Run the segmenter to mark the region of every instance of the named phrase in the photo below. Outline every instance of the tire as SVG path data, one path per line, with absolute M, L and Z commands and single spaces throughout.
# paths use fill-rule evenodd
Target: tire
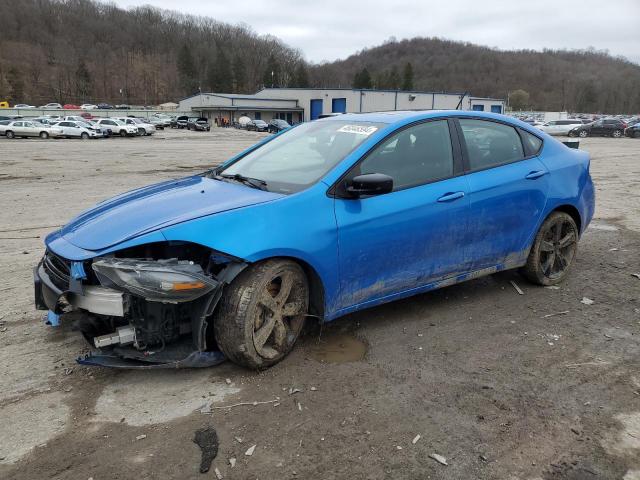
M 42 139 L 47 139 L 49 138 L 49 134 L 46 132 L 40 132 L 39 137 Z
M 8 139 L 12 139 L 15 138 L 15 135 L 13 131 L 6 131 L 5 134 Z
M 81 134 L 81 138 L 82 140 L 86 140 L 89 139 L 89 134 L 85 132 L 82 132 Z
M 145 136 L 146 134 L 146 129 L 142 128 L 141 127 L 138 131 L 141 136 Z
M 614 130 L 613 134 L 612 132 L 612 137 L 617 138 L 621 138 L 623 136 L 623 132 L 620 130 Z
M 536 236 L 526 264 L 521 271 L 527 279 L 536 284 L 547 286 L 562 282 L 565 278 L 577 252 L 579 233 L 576 223 L 571 216 L 563 212 L 553 212 L 542 224 Z
M 308 281 L 302 268 L 295 261 L 274 259 L 250 266 L 238 275 L 226 289 L 214 314 L 214 333 L 219 348 L 231 361 L 242 366 L 253 369 L 264 369 L 279 362 L 290 352 L 301 332 L 309 306 L 309 290 Z M 287 291 L 280 290 L 284 287 L 288 287 Z
M 572 138 L 576 136 L 576 134 L 572 132 L 570 132 L 567 134 L 569 135 L 567 136 Z
M 633 134 L 633 138 L 640 139 L 640 129 L 639 131 L 635 131 Z
M 589 135 L 588 131 L 584 130 L 582 130 L 578 133 L 579 137 L 584 138 L 588 137 Z
M 124 130 L 120 130 L 119 134 L 121 137 L 125 137 L 127 136 L 127 132 Z

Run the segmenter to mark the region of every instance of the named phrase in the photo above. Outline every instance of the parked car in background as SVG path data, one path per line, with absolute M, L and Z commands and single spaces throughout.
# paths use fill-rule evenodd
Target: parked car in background
M 187 123 L 189 118 L 188 116 L 178 116 L 175 120 L 175 122 L 172 122 L 171 127 L 180 129 L 185 128 L 187 127 Z
M 8 138 L 24 137 L 22 138 L 33 137 L 39 137 L 43 139 L 47 139 L 51 137 L 59 137 L 63 136 L 62 129 L 54 126 L 45 125 L 37 122 L 26 120 L 18 120 L 10 123 L 5 129 L 5 136 Z
M 138 135 L 138 128 L 134 125 L 128 125 L 116 119 L 110 118 L 102 118 L 96 120 L 96 125 L 107 130 L 109 136 L 114 135 L 119 135 L 122 137 L 130 136 L 134 136 Z
M 4 120 L 0 118 L 0 136 L 4 136 L 5 135 L 6 127 L 14 120 L 4 119 Z
M 117 104 L 119 105 L 115 105 L 115 109 L 122 110 L 129 110 L 131 108 L 130 105 L 124 104 Z
M 64 320 L 60 298 L 68 299 L 63 308 L 76 310 L 79 329 L 97 350 L 80 361 L 88 365 L 209 366 L 227 359 L 251 369 L 266 368 L 279 362 L 292 350 L 308 316 L 324 323 L 360 310 L 509 269 L 520 269 L 533 284 L 549 286 L 565 281 L 578 251 L 578 244 L 594 213 L 594 188 L 589 171 L 589 153 L 572 149 L 526 124 L 500 115 L 477 112 L 408 112 L 353 114 L 304 123 L 245 151 L 207 172 L 134 190 L 96 205 L 45 238 L 46 252 L 34 271 L 35 303 L 56 324 Z
M 157 113 L 148 118 L 149 122 L 153 124 L 156 128 L 163 129 L 171 126 L 172 117 L 164 114 Z
M 268 127 L 268 124 L 262 120 L 250 120 L 246 125 L 246 129 L 252 131 L 267 131 Z
M 39 108 L 46 109 L 61 109 L 63 108 L 61 104 L 59 103 L 49 103 L 47 104 L 42 106 Z
M 55 126 L 62 129 L 63 135 L 68 138 L 79 138 L 83 139 L 96 138 L 102 138 L 104 135 L 99 127 L 95 127 L 85 122 L 75 121 L 70 121 L 61 121 L 55 124 Z
M 567 136 L 571 130 L 584 124 L 582 120 L 578 119 L 564 119 L 562 120 L 555 120 L 547 122 L 537 127 L 542 131 L 550 135 Z
M 605 118 L 583 125 L 574 128 L 570 130 L 568 136 L 573 137 L 604 136 L 609 136 L 617 138 L 622 137 L 627 126 L 625 123 L 618 119 L 612 118 Z
M 0 101 L 0 108 L 9 108 L 9 103 L 6 101 Z
M 268 127 L 268 131 L 271 133 L 277 133 L 281 131 L 285 130 L 291 127 L 289 123 L 284 120 L 280 119 L 273 119 L 269 122 Z
M 98 105 L 90 104 L 82 104 L 80 107 L 80 109 L 85 110 L 91 110 L 99 108 L 96 106 Z
M 133 126 L 137 128 L 138 135 L 153 135 L 156 131 L 155 127 L 151 124 L 139 118 L 135 117 L 114 117 L 118 120 L 129 126 Z
M 80 106 L 73 104 L 65 104 L 63 107 L 63 109 L 70 110 L 76 110 L 80 109 Z
M 58 122 L 59 120 L 55 118 L 51 118 L 42 116 L 44 117 L 26 118 L 23 119 L 28 120 L 40 123 L 46 125 L 52 125 Z
M 207 118 L 203 117 L 192 117 L 187 120 L 187 130 L 204 131 L 210 131 L 210 125 Z
M 105 103 L 99 103 L 97 106 L 98 109 L 113 109 L 113 106 L 109 104 Z
M 15 104 L 14 107 L 14 109 L 33 109 L 37 108 L 36 106 L 25 104 Z
M 625 129 L 625 136 L 627 136 L 633 138 L 640 138 L 640 119 L 637 123 L 633 124 L 632 124 Z

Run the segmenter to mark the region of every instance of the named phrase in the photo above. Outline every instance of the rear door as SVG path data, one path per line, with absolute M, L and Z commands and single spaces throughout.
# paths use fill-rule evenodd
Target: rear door
M 469 255 L 472 269 L 476 270 L 501 265 L 516 266 L 526 257 L 527 249 L 545 207 L 549 182 L 549 172 L 535 154 L 542 144 L 541 140 L 536 136 L 505 123 L 486 119 L 459 118 L 458 123 L 469 187 L 470 214 L 469 219 L 469 232 L 470 236 Z M 535 144 L 539 147 L 535 150 L 531 144 Z

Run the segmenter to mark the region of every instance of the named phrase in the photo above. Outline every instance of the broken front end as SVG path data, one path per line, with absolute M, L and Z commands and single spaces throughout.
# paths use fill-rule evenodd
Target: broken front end
M 224 360 L 224 355 L 217 349 L 211 317 L 222 295 L 223 287 L 247 266 L 243 261 L 194 244 L 179 242 L 161 242 L 131 248 L 85 261 L 70 261 L 48 250 L 34 271 L 36 308 L 48 311 L 45 322 L 53 326 L 59 325 L 61 314 L 76 311 L 80 313 L 75 325 L 95 350 L 78 359 L 78 363 L 126 368 L 157 368 L 204 367 L 218 364 Z

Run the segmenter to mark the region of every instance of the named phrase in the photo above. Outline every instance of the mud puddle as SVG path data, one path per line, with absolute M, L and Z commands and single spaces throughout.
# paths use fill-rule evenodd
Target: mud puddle
M 367 351 L 367 346 L 365 342 L 349 334 L 337 334 L 321 338 L 319 342 L 315 343 L 310 350 L 310 356 L 317 361 L 331 363 L 343 363 L 356 362 L 364 359 Z

